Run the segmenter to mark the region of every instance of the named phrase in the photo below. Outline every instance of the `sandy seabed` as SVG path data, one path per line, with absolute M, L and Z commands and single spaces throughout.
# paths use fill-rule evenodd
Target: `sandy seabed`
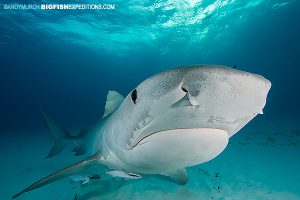
M 106 175 L 103 169 L 100 174 L 102 178 L 82 186 L 76 183 L 70 183 L 70 179 L 65 179 L 24 194 L 17 199 L 24 200 L 71 200 L 75 199 L 84 200 L 128 199 L 133 200 L 161 199 L 172 200 L 181 199 L 196 200 L 254 200 L 262 200 L 266 199 L 275 200 L 300 200 L 300 127 L 300 119 L 271 120 L 261 117 L 252 121 L 252 122 L 231 138 L 228 146 L 218 157 L 204 164 L 188 168 L 189 180 L 188 185 L 180 186 L 161 178 L 154 176 L 146 176 L 142 179 L 136 180 L 130 180 L 112 179 Z M 30 133 L 10 134 L 0 140 L 0 189 L 0 200 L 10 200 L 11 196 L 33 182 L 59 169 L 82 159 L 71 156 L 70 147 L 55 157 L 48 159 L 44 159 L 52 145 L 52 138 L 46 131 L 34 134 Z

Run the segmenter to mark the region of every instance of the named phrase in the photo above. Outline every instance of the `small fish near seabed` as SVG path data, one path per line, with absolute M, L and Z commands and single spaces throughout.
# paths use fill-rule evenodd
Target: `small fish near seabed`
M 53 156 L 62 151 L 68 144 L 73 142 L 77 146 L 74 150 L 81 155 L 85 153 L 88 157 L 79 162 L 51 174 L 34 183 L 12 197 L 15 198 L 26 192 L 33 190 L 61 179 L 78 174 L 85 174 L 90 167 L 100 165 L 116 171 L 107 172 L 112 176 L 117 176 L 127 179 L 140 178 L 141 174 L 160 174 L 168 177 L 174 182 L 180 184 L 187 184 L 188 176 L 185 168 L 206 162 L 216 157 L 226 148 L 229 139 L 257 115 L 262 114 L 271 85 L 270 81 L 259 75 L 223 66 L 195 65 L 197 66 L 181 67 L 162 72 L 147 79 L 131 91 L 126 98 L 114 90 L 108 92 L 104 115 L 93 128 L 87 131 L 83 131 L 77 136 L 71 136 L 68 131 L 51 118 L 44 111 L 42 113 L 55 140 L 55 144 L 48 156 Z
M 143 177 L 137 174 L 131 173 L 127 173 L 123 171 L 113 170 L 110 171 L 106 172 L 106 174 L 112 177 L 118 177 L 123 178 L 128 180 L 129 179 L 139 179 Z
M 94 180 L 101 179 L 100 175 L 95 174 L 91 175 L 85 174 L 75 174 L 77 175 L 73 175 L 68 178 L 70 178 L 70 182 L 73 183 L 80 183 L 82 185 L 88 184 L 91 180 Z

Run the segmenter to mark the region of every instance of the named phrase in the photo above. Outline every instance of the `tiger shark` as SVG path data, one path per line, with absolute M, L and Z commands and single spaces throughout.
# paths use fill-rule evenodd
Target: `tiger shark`
M 85 173 L 91 166 L 102 165 L 113 171 L 112 175 L 120 174 L 125 177 L 139 178 L 143 174 L 157 174 L 167 176 L 177 184 L 187 184 L 188 178 L 185 168 L 206 162 L 214 158 L 222 152 L 228 144 L 228 140 L 258 114 L 262 114 L 266 101 L 267 95 L 271 86 L 271 82 L 260 75 L 255 74 L 223 66 L 207 65 L 180 67 L 156 74 L 145 80 L 130 92 L 125 98 L 116 91 L 108 91 L 104 115 L 93 128 L 77 137 L 71 136 L 68 132 L 45 113 L 42 113 L 56 142 L 48 157 L 55 155 L 61 151 L 71 141 L 77 144 L 82 143 L 85 147 L 80 144 L 75 150 L 89 155 L 86 159 L 51 174 L 39 180 L 13 196 L 14 199 L 24 193 L 69 176 Z

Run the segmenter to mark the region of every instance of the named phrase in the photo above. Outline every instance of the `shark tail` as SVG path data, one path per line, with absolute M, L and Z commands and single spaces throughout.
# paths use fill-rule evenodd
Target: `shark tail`
M 62 151 L 72 140 L 73 137 L 69 134 L 67 130 L 54 120 L 47 114 L 43 111 L 42 110 L 40 111 L 47 124 L 48 128 L 50 132 L 53 137 L 55 143 L 54 145 L 48 154 L 46 158 L 49 158 L 56 155 Z

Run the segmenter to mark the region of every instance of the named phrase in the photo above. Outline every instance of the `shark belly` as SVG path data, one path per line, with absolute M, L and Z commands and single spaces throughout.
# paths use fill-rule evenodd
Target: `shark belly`
M 127 162 L 134 163 L 133 170 L 138 173 L 153 174 L 160 174 L 191 166 L 192 166 L 206 162 L 212 159 L 218 155 L 224 150 L 228 143 L 228 135 L 226 131 L 220 129 L 204 128 L 196 128 L 194 129 L 177 129 L 161 131 L 151 135 L 143 139 L 131 150 L 129 150 L 127 157 Z

